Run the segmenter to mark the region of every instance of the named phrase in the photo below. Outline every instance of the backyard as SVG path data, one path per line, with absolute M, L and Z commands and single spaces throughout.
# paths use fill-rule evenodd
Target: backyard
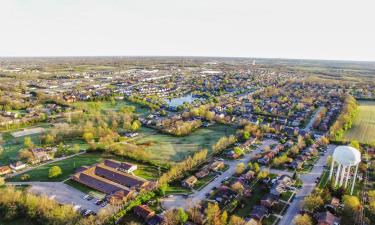
M 356 117 L 350 130 L 349 129 L 345 135 L 345 138 L 351 140 L 358 140 L 359 142 L 366 143 L 371 143 L 375 141 L 375 132 L 373 132 L 375 129 L 375 101 L 358 101 L 359 105 L 359 111 Z

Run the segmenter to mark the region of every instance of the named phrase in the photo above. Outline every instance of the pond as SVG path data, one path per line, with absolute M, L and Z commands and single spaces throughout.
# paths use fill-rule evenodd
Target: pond
M 188 103 L 192 103 L 195 99 L 200 99 L 195 97 L 191 94 L 189 94 L 187 95 L 175 98 L 170 99 L 166 99 L 167 104 L 172 107 L 177 107 L 184 104 L 184 102 Z

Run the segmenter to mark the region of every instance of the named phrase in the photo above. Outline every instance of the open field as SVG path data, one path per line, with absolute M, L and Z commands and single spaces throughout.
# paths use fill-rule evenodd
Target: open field
M 371 143 L 375 141 L 375 101 L 358 101 L 359 105 L 359 111 L 354 121 L 351 129 L 345 134 L 345 138 L 351 140 L 358 140 L 359 142 L 366 143 Z
M 0 157 L 0 165 L 10 164 L 9 163 L 14 160 L 17 160 L 18 153 L 23 147 L 24 149 L 24 137 L 20 137 L 16 138 L 12 137 L 9 133 L 3 133 L 3 138 L 4 144 L 3 142 L 2 146 L 4 149 L 4 151 Z M 33 143 L 38 144 L 40 143 L 40 136 L 39 134 L 35 134 L 33 135 L 29 135 L 29 136 L 33 142 Z
M 39 167 L 27 172 L 30 176 L 30 179 L 26 181 L 43 181 L 47 182 L 47 181 L 51 182 L 56 181 L 63 181 L 67 179 L 79 168 L 83 166 L 89 166 L 101 162 L 106 158 L 110 158 L 121 161 L 126 161 L 131 162 L 131 161 L 110 155 L 106 155 L 95 153 L 87 153 L 80 155 L 60 161 Z M 138 168 L 135 173 L 136 175 L 146 179 L 156 179 L 159 173 L 157 168 L 152 166 L 147 165 L 143 165 L 138 163 L 132 162 L 137 164 Z M 48 172 L 51 167 L 57 165 L 62 169 L 62 175 L 58 177 L 52 178 L 48 178 Z M 21 174 L 10 179 L 10 181 L 21 181 Z
M 223 136 L 227 136 L 231 134 L 235 134 L 235 129 L 229 126 L 216 124 L 207 128 L 201 128 L 195 131 L 191 134 L 187 136 L 183 137 L 176 137 L 171 135 L 165 134 L 157 133 L 153 130 L 148 128 L 141 128 L 140 132 L 143 136 L 135 141 L 136 143 L 144 147 L 145 150 L 150 153 L 155 160 L 162 161 L 179 161 L 183 159 L 187 156 L 198 150 L 205 148 L 211 151 L 211 146 L 219 140 Z
M 88 110 L 86 109 L 97 110 L 103 112 L 110 110 L 116 111 L 120 110 L 121 107 L 128 106 L 133 106 L 137 107 L 135 113 L 143 115 L 143 114 L 147 114 L 149 112 L 148 108 L 142 107 L 139 105 L 126 101 L 119 100 L 114 102 L 108 101 L 93 102 L 81 101 L 72 103 L 72 106 L 74 106 L 80 109 L 83 109 Z

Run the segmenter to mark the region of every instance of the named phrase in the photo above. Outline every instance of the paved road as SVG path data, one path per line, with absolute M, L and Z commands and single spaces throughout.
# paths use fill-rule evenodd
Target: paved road
M 304 183 L 302 188 L 298 191 L 294 200 L 290 205 L 285 214 L 281 220 L 278 225 L 288 225 L 292 224 L 293 218 L 298 214 L 300 209 L 302 209 L 302 202 L 305 196 L 309 195 L 312 192 L 316 185 L 315 180 L 316 182 L 316 178 L 321 176 L 323 171 L 326 164 L 327 157 L 333 153 L 334 149 L 337 146 L 333 145 L 329 145 L 327 149 L 327 152 L 322 156 L 320 158 L 316 163 L 310 172 L 306 174 L 302 174 L 300 178 L 303 182 Z
M 32 186 L 28 190 L 32 193 L 39 195 L 47 195 L 50 199 L 54 199 L 58 202 L 62 204 L 70 204 L 74 206 L 78 205 L 83 207 L 81 209 L 89 209 L 97 213 L 101 207 L 95 204 L 95 199 L 88 201 L 83 198 L 86 194 L 75 189 L 61 182 L 8 182 L 7 185 L 28 185 Z
M 196 191 L 187 198 L 180 195 L 169 196 L 163 199 L 162 200 L 162 205 L 164 209 L 177 208 L 181 207 L 186 209 L 190 206 L 195 204 L 201 201 L 206 198 L 206 194 L 210 192 L 214 187 L 219 187 L 224 179 L 231 177 L 235 174 L 236 165 L 241 162 L 247 164 L 254 155 L 261 152 L 261 149 L 268 145 L 273 144 L 278 142 L 272 140 L 265 140 L 260 147 L 250 153 L 246 154 L 242 159 L 238 160 L 225 160 L 225 164 L 229 165 L 229 168 L 223 173 L 210 183 L 200 190 Z
M 312 117 L 309 122 L 303 130 L 308 131 L 310 131 L 312 127 L 314 122 L 319 114 L 323 108 L 323 106 L 322 106 L 318 108 Z
M 86 153 L 86 151 L 84 151 L 75 154 L 63 157 L 53 159 L 53 160 L 40 164 L 36 165 L 38 166 L 29 167 L 21 171 L 7 175 L 6 178 L 11 178 L 18 175 L 22 174 L 39 167 L 46 165 L 63 160 Z

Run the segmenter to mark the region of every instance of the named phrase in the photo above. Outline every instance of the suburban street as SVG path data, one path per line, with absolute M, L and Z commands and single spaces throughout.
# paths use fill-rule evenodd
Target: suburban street
M 201 201 L 206 198 L 206 194 L 210 192 L 214 187 L 218 187 L 221 185 L 222 181 L 229 177 L 230 178 L 235 174 L 236 166 L 237 164 L 242 162 L 246 164 L 249 162 L 252 157 L 261 152 L 264 147 L 271 144 L 276 143 L 276 141 L 272 140 L 265 140 L 259 147 L 250 153 L 244 155 L 243 159 L 237 160 L 225 160 L 225 164 L 229 165 L 229 168 L 215 179 L 200 190 L 196 191 L 187 198 L 181 195 L 175 195 L 166 197 L 162 199 L 162 204 L 163 208 L 167 209 L 172 208 L 177 208 L 181 207 L 185 209 L 192 205 Z
M 305 196 L 309 195 L 312 192 L 316 185 L 315 180 L 316 182 L 316 178 L 321 176 L 328 156 L 332 154 L 336 146 L 334 145 L 328 145 L 327 152 L 322 156 L 319 159 L 316 163 L 313 168 L 310 172 L 306 174 L 302 174 L 300 178 L 303 182 L 303 187 L 296 193 L 296 197 L 290 205 L 282 219 L 280 220 L 279 225 L 289 225 L 292 223 L 293 219 L 299 212 L 302 206 L 302 202 Z
M 312 127 L 314 122 L 319 114 L 323 108 L 323 106 L 320 107 L 315 111 L 313 115 L 309 121 L 309 122 L 304 129 L 306 131 L 310 131 Z

